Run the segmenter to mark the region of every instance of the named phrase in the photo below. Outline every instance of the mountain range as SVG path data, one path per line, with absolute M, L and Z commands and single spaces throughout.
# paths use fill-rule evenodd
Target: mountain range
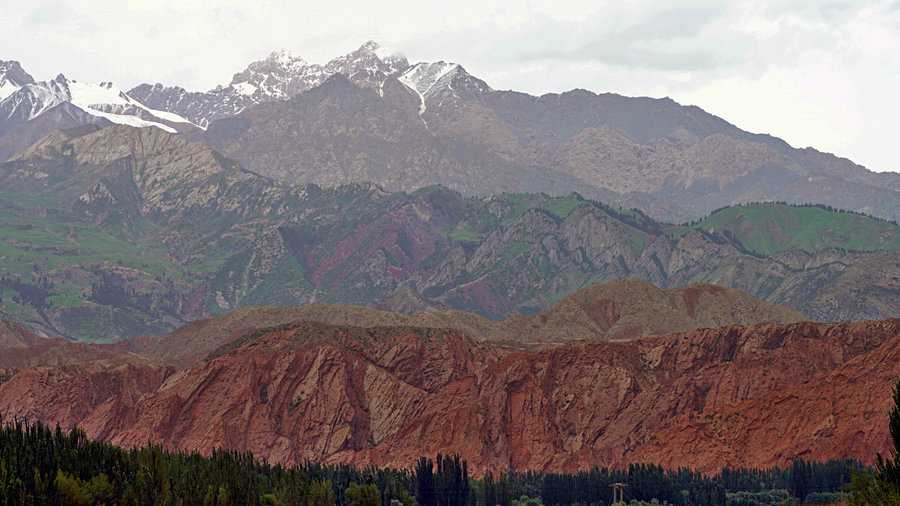
M 900 219 L 900 174 L 871 172 L 853 162 L 809 148 L 799 150 L 772 136 L 747 132 L 694 106 L 682 106 L 669 99 L 633 98 L 579 90 L 537 97 L 513 91 L 497 91 L 456 63 L 424 62 L 410 65 L 405 58 L 370 42 L 321 66 L 279 51 L 235 74 L 230 84 L 204 92 L 191 92 L 176 86 L 142 84 L 124 93 L 107 83 L 87 85 L 62 78 L 37 84 L 16 61 L 0 63 L 0 140 L 0 158 L 7 159 L 53 130 L 87 122 L 153 125 L 201 140 L 255 172 L 287 182 L 326 184 L 370 181 L 387 190 L 411 190 L 438 183 L 467 195 L 485 196 L 508 192 L 543 192 L 556 196 L 576 191 L 585 197 L 623 208 L 638 208 L 657 219 L 670 222 L 693 220 L 720 207 L 758 201 L 822 204 L 894 220 Z
M 638 207 L 657 219 L 673 222 L 696 218 L 723 206 L 744 202 L 771 201 L 823 204 L 895 220 L 900 216 L 900 175 L 893 173 L 876 174 L 846 160 L 812 150 L 798 150 L 771 136 L 750 134 L 695 107 L 684 107 L 668 99 L 630 98 L 581 90 L 535 97 L 515 92 L 495 91 L 457 65 L 434 64 L 420 74 L 421 63 L 400 76 L 386 79 L 380 93 L 354 85 L 338 73 L 319 87 L 282 102 L 273 102 L 212 123 L 198 138 L 255 172 L 285 181 L 307 181 L 324 184 L 348 181 L 372 181 L 387 189 L 411 190 L 431 184 L 441 184 L 467 195 L 485 196 L 505 192 L 543 192 L 559 196 L 573 192 L 625 208 Z
M 900 274 L 900 229 L 892 222 L 820 208 L 770 204 L 729 208 L 693 225 L 664 225 L 636 211 L 622 211 L 574 194 L 562 198 L 536 194 L 506 194 L 483 199 L 467 198 L 443 187 L 428 187 L 412 193 L 389 193 L 371 184 L 324 186 L 281 183 L 250 172 L 201 143 L 188 141 L 155 128 L 139 129 L 123 125 L 104 128 L 86 126 L 54 133 L 0 166 L 0 257 L 4 257 L 0 296 L 4 315 L 41 326 L 46 333 L 90 340 L 108 340 L 166 331 L 180 323 L 250 305 L 297 305 L 316 301 L 372 305 L 410 291 L 425 297 L 424 303 L 474 312 L 498 321 L 511 312 L 535 314 L 581 287 L 627 277 L 636 277 L 667 289 L 700 281 L 733 287 L 764 300 L 786 305 L 814 319 L 839 320 L 896 317 Z
M 128 91 L 128 95 L 152 107 L 179 114 L 204 127 L 214 120 L 232 116 L 256 105 L 268 102 L 285 100 L 299 93 L 320 85 L 329 77 L 336 74 L 345 75 L 359 86 L 378 89 L 387 76 L 405 71 L 409 66 L 406 59 L 369 41 L 356 50 L 343 56 L 335 58 L 323 65 L 310 63 L 283 50 L 271 53 L 266 59 L 252 63 L 243 71 L 235 74 L 229 85 L 217 87 L 206 92 L 190 92 L 178 86 L 165 86 L 159 83 L 140 85 Z

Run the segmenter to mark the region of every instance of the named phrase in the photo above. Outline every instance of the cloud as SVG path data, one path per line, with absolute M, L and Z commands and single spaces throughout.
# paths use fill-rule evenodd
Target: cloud
M 728 11 L 724 3 L 691 5 L 675 7 L 667 6 L 643 19 L 639 19 L 632 25 L 623 30 L 617 37 L 628 41 L 667 41 L 678 38 L 690 38 L 699 36 L 705 27 Z
M 50 25 L 57 24 L 72 18 L 75 13 L 74 9 L 68 4 L 61 2 L 55 2 L 36 8 L 30 11 L 25 20 L 27 24 L 34 25 Z

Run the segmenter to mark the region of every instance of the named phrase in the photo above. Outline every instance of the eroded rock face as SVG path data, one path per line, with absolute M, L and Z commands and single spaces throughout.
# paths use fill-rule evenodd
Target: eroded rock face
M 170 366 L 161 366 L 133 356 L 127 356 L 95 348 L 89 345 L 58 340 L 26 348 L 13 350 L 0 360 L 0 415 L 5 420 L 18 419 L 41 420 L 51 425 L 60 424 L 65 430 L 79 424 L 87 428 L 89 437 L 105 439 L 136 419 L 135 403 L 145 395 L 156 390 L 168 376 L 176 371 Z M 102 424 L 90 423 L 91 417 L 102 419 Z
M 410 466 L 419 456 L 458 451 L 475 472 L 505 469 L 577 470 L 595 465 L 618 466 L 633 462 L 657 462 L 669 467 L 688 466 L 711 472 L 723 465 L 762 466 L 787 463 L 794 458 L 856 458 L 871 463 L 876 452 L 888 449 L 886 414 L 892 384 L 900 371 L 900 319 L 851 323 L 733 326 L 619 342 L 583 341 L 528 350 L 477 342 L 456 330 L 409 327 L 355 327 L 307 323 L 286 325 L 240 338 L 202 362 L 169 376 L 149 394 L 130 386 L 83 411 L 50 409 L 34 414 L 48 421 L 79 421 L 89 433 L 126 447 L 155 440 L 171 448 L 208 452 L 216 446 L 250 451 L 273 462 L 318 462 Z M 38 385 L 46 385 L 44 368 L 29 373 Z M 35 390 L 21 377 L 19 392 Z M 77 405 L 69 394 L 60 394 L 65 405 Z M 48 394 L 46 403 L 58 402 Z

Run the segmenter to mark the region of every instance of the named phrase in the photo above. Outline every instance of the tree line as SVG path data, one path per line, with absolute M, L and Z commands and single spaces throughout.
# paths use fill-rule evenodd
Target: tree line
M 625 469 L 592 468 L 575 473 L 509 472 L 472 479 L 466 462 L 457 455 L 437 455 L 435 459 L 421 457 L 412 470 L 308 463 L 291 467 L 261 461 L 248 452 L 215 450 L 207 457 L 195 452 L 169 451 L 154 443 L 128 450 L 88 438 L 79 427 L 66 431 L 37 422 L 14 421 L 0 425 L 0 506 L 14 505 L 165 504 L 319 504 L 384 506 L 403 505 L 441 506 L 460 505 L 611 505 L 613 483 L 624 484 L 624 500 L 630 504 L 710 505 L 726 504 L 735 505 L 779 504 L 791 500 L 823 503 L 835 500 L 851 480 L 874 480 L 881 476 L 892 476 L 900 488 L 900 460 L 884 461 L 877 475 L 869 471 L 859 472 L 860 463 L 851 461 L 812 462 L 799 460 L 789 466 L 766 469 L 725 469 L 711 477 L 686 468 L 667 470 L 658 465 L 634 464 Z M 896 422 L 900 438 L 900 413 Z

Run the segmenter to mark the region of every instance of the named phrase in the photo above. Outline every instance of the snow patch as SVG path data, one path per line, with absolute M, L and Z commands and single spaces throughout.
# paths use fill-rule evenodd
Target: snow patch
M 128 105 L 134 103 L 110 82 L 106 82 L 98 84 L 86 83 L 72 80 L 67 82 L 71 97 L 71 101 L 80 107 L 84 105 L 88 106 L 96 104 L 123 105 Z
M 114 123 L 141 128 L 151 126 L 159 128 L 169 133 L 177 133 L 177 130 L 167 125 L 160 123 L 144 120 L 134 116 L 109 113 L 90 108 L 86 108 L 76 104 L 77 107 L 84 109 L 91 115 L 104 118 Z
M 162 120 L 177 123 L 191 124 L 191 122 L 179 115 L 169 112 L 152 109 L 133 99 L 109 82 L 105 82 L 98 84 L 80 82 L 72 80 L 67 83 L 72 103 L 92 114 L 104 117 L 112 122 L 134 126 L 156 126 L 168 132 L 173 133 L 178 132 L 174 128 L 157 122 L 145 120 L 129 114 L 118 114 L 101 111 L 97 107 L 112 105 L 141 109 L 153 116 Z
M 419 114 L 423 114 L 426 109 L 426 100 L 438 92 L 445 87 L 452 90 L 451 85 L 453 76 L 459 68 L 458 64 L 444 62 L 440 61 L 435 63 L 420 63 L 415 65 L 406 71 L 399 77 L 399 81 L 419 95 L 421 103 Z
M 14 84 L 10 82 L 6 81 L 0 87 L 0 101 L 1 101 L 14 93 L 21 88 L 21 87 Z
M 233 89 L 238 93 L 242 95 L 251 96 L 258 88 L 247 82 L 240 82 L 232 85 Z
M 139 102 L 131 98 L 136 105 L 147 111 L 153 115 L 159 118 L 167 121 L 179 123 L 192 124 L 189 120 L 177 114 L 166 111 L 155 109 L 150 108 L 145 106 Z

